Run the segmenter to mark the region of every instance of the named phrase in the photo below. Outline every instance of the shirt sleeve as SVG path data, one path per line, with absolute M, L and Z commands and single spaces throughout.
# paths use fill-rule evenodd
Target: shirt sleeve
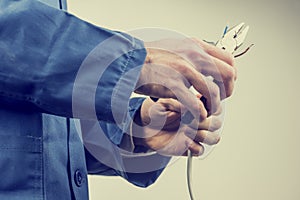
M 89 151 L 85 149 L 85 155 L 88 173 L 91 175 L 114 176 L 120 176 L 126 180 L 130 183 L 139 187 L 141 187 L 145 188 L 151 185 L 156 182 L 159 177 L 163 172 L 170 159 L 169 157 L 165 157 L 157 154 L 155 159 L 154 156 L 150 156 L 136 157 L 135 160 L 134 164 L 139 165 L 148 164 L 154 161 L 156 162 L 160 162 L 161 164 L 161 168 L 159 168 L 147 171 L 141 172 L 142 171 L 136 172 L 129 172 L 117 170 L 111 167 L 104 164 L 94 157 L 94 155 Z M 134 162 L 133 161 L 132 157 L 130 162 Z
M 137 146 L 133 143 L 132 136 L 128 132 L 130 129 L 130 125 L 134 117 L 140 110 L 140 108 L 145 98 L 131 98 L 128 108 L 129 112 L 129 116 L 125 126 L 127 129 L 126 134 L 117 124 L 104 122 L 102 121 L 97 124 L 90 121 L 81 121 L 81 125 L 83 140 L 85 147 L 87 168 L 89 174 L 97 175 L 116 176 L 121 176 L 129 182 L 140 187 L 146 187 L 152 184 L 156 181 L 167 165 L 170 159 L 170 157 L 160 155 L 155 152 L 149 153 L 149 149 L 141 146 Z M 124 143 L 129 145 L 124 145 Z
M 0 7 L 0 100 L 1 106 L 11 107 L 15 109 L 35 109 L 39 111 L 66 117 L 73 117 L 83 119 L 96 119 L 115 123 L 116 119 L 120 124 L 126 121 L 127 111 L 123 105 L 127 105 L 132 91 L 133 91 L 146 55 L 143 42 L 126 34 L 97 27 L 61 10 L 56 9 L 38 1 L 28 0 L 17 1 L 11 0 L 1 0 Z M 114 108 L 117 105 L 121 107 Z

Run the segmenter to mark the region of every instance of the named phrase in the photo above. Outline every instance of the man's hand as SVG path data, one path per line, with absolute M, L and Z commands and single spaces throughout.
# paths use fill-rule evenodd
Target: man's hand
M 179 101 L 172 99 L 160 99 L 156 102 L 154 102 L 148 98 L 142 104 L 140 115 L 140 119 L 135 119 L 141 123 L 139 125 L 135 124 L 133 127 L 133 135 L 135 139 L 135 143 L 141 145 L 145 146 L 161 154 L 170 156 L 174 155 L 178 156 L 185 155 L 187 150 L 190 149 L 193 155 L 200 155 L 205 151 L 201 143 L 213 145 L 219 142 L 219 135 L 214 132 L 221 127 L 221 122 L 218 118 L 218 116 L 213 115 L 201 121 L 195 122 L 188 126 L 180 123 L 181 117 L 186 110 L 186 109 Z
M 193 39 L 172 39 L 168 40 L 163 40 L 155 42 L 147 43 L 145 45 L 147 49 L 147 55 L 146 60 L 141 72 L 137 86 L 136 92 L 160 98 L 173 98 L 178 100 L 190 110 L 195 118 L 201 121 L 207 117 L 207 109 L 212 114 L 220 109 L 220 101 L 225 98 L 231 95 L 233 90 L 236 73 L 232 55 L 214 46 L 199 40 Z M 206 109 L 201 101 L 197 100 L 194 95 L 188 89 L 191 85 L 201 94 L 206 98 L 207 102 Z M 212 76 L 214 80 L 207 78 L 207 76 Z

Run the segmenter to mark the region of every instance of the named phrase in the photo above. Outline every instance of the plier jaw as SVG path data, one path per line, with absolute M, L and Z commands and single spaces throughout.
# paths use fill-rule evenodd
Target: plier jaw
M 216 44 L 216 46 L 224 50 L 233 54 L 236 52 L 243 43 L 244 42 L 246 37 L 249 30 L 249 26 L 246 26 L 245 28 L 245 23 L 241 23 L 227 30 L 228 27 L 226 27 L 224 33 L 222 37 Z M 235 56 L 236 57 L 242 55 L 248 51 L 252 45 L 245 50 L 241 53 Z

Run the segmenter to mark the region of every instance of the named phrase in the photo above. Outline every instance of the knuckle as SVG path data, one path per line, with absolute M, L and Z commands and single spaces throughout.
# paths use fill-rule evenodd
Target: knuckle
M 227 56 L 226 54 L 227 58 L 227 63 L 232 66 L 236 65 L 235 64 L 234 55 L 228 52 L 226 52 Z
M 188 85 L 190 83 L 188 83 L 191 78 L 192 76 L 193 78 L 193 73 L 191 73 L 191 70 L 187 65 L 183 64 L 178 64 L 177 62 L 176 66 L 177 65 L 175 70 L 172 74 L 172 77 L 174 85 L 180 84 L 183 83 L 184 85 Z
M 181 65 L 179 68 L 179 73 L 185 77 L 188 75 L 190 70 L 184 65 Z
M 220 51 L 218 48 L 212 45 L 207 45 L 205 49 L 206 53 L 210 55 L 214 55 L 217 54 L 218 51 Z
M 218 134 L 217 136 L 215 136 L 214 140 L 214 144 L 218 144 L 220 142 L 221 138 Z
M 208 113 L 203 103 L 201 103 L 203 102 L 199 103 L 199 105 L 198 109 L 200 113 L 199 112 L 200 116 L 200 121 L 201 121 L 207 118 Z
M 197 152 L 196 156 L 200 156 L 203 155 L 204 151 L 204 148 L 201 146 L 200 146 L 197 151 Z
M 178 55 L 174 55 L 171 61 L 170 59 L 167 64 L 168 65 L 173 66 L 176 70 L 182 72 L 180 71 L 185 71 L 186 69 L 186 64 L 184 59 Z
M 234 85 L 232 84 L 227 88 L 226 93 L 227 98 L 228 97 L 232 96 L 233 93 Z
M 224 75 L 224 80 L 226 87 L 226 96 L 228 97 L 232 95 L 234 86 L 234 81 L 236 78 L 236 74 L 234 69 L 233 68 L 227 71 L 225 77 Z
M 234 78 L 235 82 L 237 80 L 237 76 L 238 72 L 237 73 L 237 68 L 233 66 L 233 68 L 235 73 Z
M 187 126 L 184 126 L 180 127 L 180 132 L 184 133 L 186 136 L 191 137 L 192 135 L 191 131 L 189 130 Z
M 209 92 L 210 98 L 209 96 L 210 102 L 210 104 L 208 104 L 209 108 L 208 108 L 210 113 L 214 113 L 218 110 L 220 99 L 221 101 L 220 97 L 220 93 L 219 88 L 216 84 L 212 83 L 213 84 L 210 84 L 209 88 Z
M 212 83 L 211 85 L 210 83 L 209 90 L 211 98 L 215 99 L 219 97 L 219 87 L 215 84 Z
M 218 143 L 219 143 L 220 139 L 220 136 L 216 134 L 212 133 L 209 133 L 213 135 L 210 135 L 210 137 L 207 143 L 210 145 L 214 145 Z
M 231 97 L 233 92 L 233 90 L 227 90 L 226 95 L 227 97 Z
M 210 129 L 211 131 L 215 131 L 221 128 L 222 126 L 222 121 L 221 120 L 217 118 L 213 118 Z
M 225 81 L 233 81 L 235 79 L 236 75 L 235 69 L 233 68 L 228 68 L 228 69 L 225 74 L 224 77 Z

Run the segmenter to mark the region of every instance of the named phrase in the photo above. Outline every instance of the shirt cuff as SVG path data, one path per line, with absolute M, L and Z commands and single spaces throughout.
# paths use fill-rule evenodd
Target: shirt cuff
M 114 144 L 119 146 L 119 147 L 125 151 L 130 152 L 134 152 L 135 148 L 134 140 L 133 139 L 132 128 L 134 116 L 140 112 L 140 109 L 145 99 L 140 97 L 138 98 L 131 98 L 129 103 L 127 117 L 124 121 L 123 127 L 122 128 L 116 124 L 108 123 L 106 123 L 102 121 L 100 123 L 101 127 L 104 131 L 106 135 Z
M 133 153 L 135 148 L 135 146 L 132 132 L 133 120 L 131 122 L 130 121 L 129 130 L 127 134 L 126 133 L 124 134 L 121 142 L 119 146 L 122 149 L 128 152 L 129 152 Z

